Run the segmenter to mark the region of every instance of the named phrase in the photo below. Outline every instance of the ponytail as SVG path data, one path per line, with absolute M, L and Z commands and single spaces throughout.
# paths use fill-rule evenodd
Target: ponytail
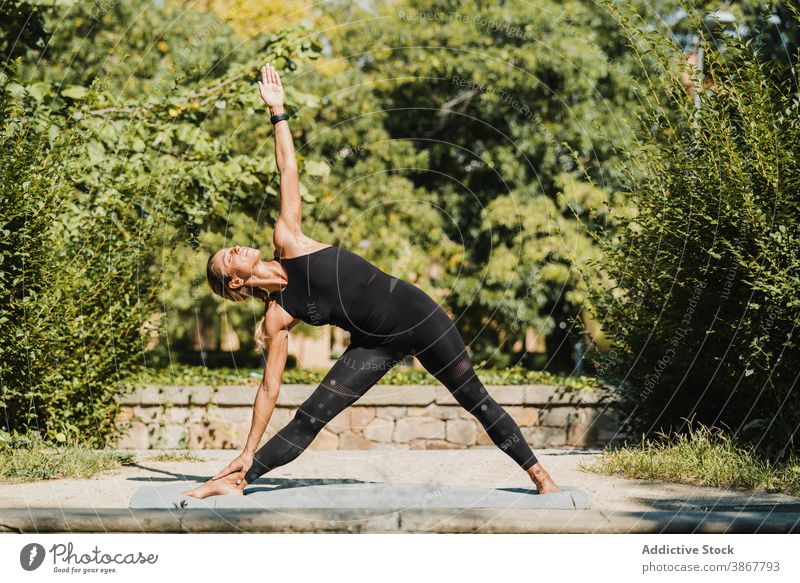
M 266 315 L 269 308 L 269 298 L 265 302 L 265 309 L 264 314 L 260 320 L 256 324 L 254 332 L 254 339 L 256 344 L 262 352 L 267 352 L 267 343 L 269 339 L 267 331 L 266 320 Z

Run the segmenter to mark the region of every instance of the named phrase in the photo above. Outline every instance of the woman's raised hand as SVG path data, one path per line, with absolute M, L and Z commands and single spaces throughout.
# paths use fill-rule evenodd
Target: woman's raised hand
M 271 108 L 283 107 L 284 101 L 284 92 L 279 75 L 276 69 L 270 65 L 264 65 L 261 70 L 261 79 L 258 83 L 260 94 L 265 104 Z

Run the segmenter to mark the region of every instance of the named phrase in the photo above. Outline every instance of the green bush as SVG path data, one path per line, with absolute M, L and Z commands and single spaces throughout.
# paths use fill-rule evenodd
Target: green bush
M 194 272 L 180 261 L 195 259 L 202 233 L 227 233 L 231 207 L 241 204 L 247 215 L 259 216 L 266 199 L 276 198 L 274 155 L 270 148 L 254 147 L 272 128 L 262 115 L 253 115 L 262 105 L 255 82 L 256 66 L 268 61 L 288 70 L 301 55 L 315 55 L 319 47 L 299 28 L 255 36 L 244 43 L 235 38 L 226 24 L 211 14 L 194 12 L 172 2 L 157 6 L 145 0 L 109 4 L 16 2 L 0 10 L 4 17 L 0 26 L 0 51 L 15 57 L 13 70 L 0 69 L 0 146 L 4 152 L 0 172 L 0 230 L 4 231 L 0 251 L 0 426 L 15 434 L 32 429 L 47 438 L 63 442 L 87 441 L 103 448 L 115 435 L 115 420 L 127 377 L 149 362 L 143 328 L 165 337 L 171 326 L 195 327 L 196 310 L 216 310 L 204 280 L 205 257 Z M 312 97 L 290 88 L 288 101 L 294 109 L 304 106 Z M 184 311 L 173 310 L 175 298 L 198 300 Z M 177 282 L 169 279 L 177 273 L 184 278 Z
M 685 416 L 710 427 L 722 426 L 763 453 L 783 457 L 796 447 L 795 433 L 800 422 L 800 398 L 796 389 L 800 352 L 795 328 L 800 322 L 800 196 L 800 116 L 795 71 L 777 71 L 778 64 L 766 62 L 751 44 L 729 36 L 725 42 L 704 42 L 707 57 L 704 83 L 694 71 L 688 71 L 699 93 L 693 98 L 682 75 L 685 56 L 662 35 L 619 13 L 620 21 L 643 65 L 652 72 L 647 85 L 638 89 L 644 106 L 640 148 L 628 151 L 631 168 L 628 193 L 639 212 L 624 228 L 597 240 L 605 248 L 601 268 L 612 277 L 614 288 L 593 285 L 591 301 L 614 345 L 608 354 L 593 357 L 600 376 L 619 383 L 620 405 L 629 431 L 651 435 L 658 431 L 686 431 Z
M 35 85 L 22 85 L 9 70 L 2 74 L 0 104 L 2 110 L 0 180 L 2 203 L 0 210 L 0 365 L 2 427 L 10 433 L 23 433 L 30 429 L 51 440 L 73 443 L 79 441 L 102 447 L 113 432 L 121 379 L 135 371 L 143 350 L 141 328 L 143 315 L 157 309 L 157 273 L 144 267 L 152 264 L 160 215 L 142 201 L 153 194 L 141 189 L 118 192 L 76 188 L 86 162 L 82 149 L 92 132 L 77 125 L 69 99 L 57 96 L 46 106 L 37 98 Z

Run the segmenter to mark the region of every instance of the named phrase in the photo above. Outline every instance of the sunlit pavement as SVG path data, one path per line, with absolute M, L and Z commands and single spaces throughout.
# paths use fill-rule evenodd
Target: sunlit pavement
M 257 509 L 215 508 L 129 509 L 133 495 L 142 487 L 205 481 L 239 453 L 232 450 L 210 450 L 193 452 L 203 461 L 151 461 L 157 450 L 137 450 L 138 463 L 89 480 L 51 480 L 33 483 L 0 484 L 0 530 L 10 532 L 546 532 L 800 532 L 800 498 L 777 494 L 608 477 L 581 470 L 579 464 L 591 464 L 599 457 L 599 450 L 553 449 L 535 452 L 559 486 L 579 489 L 590 498 L 590 509 L 551 509 L 443 507 L 433 508 L 394 507 L 336 508 L 330 507 Z M 268 474 L 246 488 L 245 495 L 268 483 L 292 484 L 305 480 L 324 482 L 372 482 L 382 484 L 421 484 L 463 488 L 534 488 L 528 476 L 507 455 L 495 448 L 462 450 L 432 450 L 306 451 L 295 461 Z

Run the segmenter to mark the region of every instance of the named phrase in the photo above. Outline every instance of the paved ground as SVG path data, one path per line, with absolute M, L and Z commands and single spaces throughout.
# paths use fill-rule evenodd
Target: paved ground
M 134 493 L 143 486 L 207 480 L 237 454 L 233 450 L 196 451 L 205 460 L 200 462 L 158 462 L 148 459 L 158 451 L 137 451 L 140 463 L 91 480 L 54 480 L 24 484 L 0 484 L 0 532 L 86 532 L 91 531 L 138 532 L 341 532 L 800 532 L 800 498 L 774 494 L 739 491 L 600 476 L 580 469 L 580 464 L 590 464 L 598 458 L 599 450 L 537 450 L 537 455 L 559 485 L 579 489 L 589 495 L 591 508 L 583 510 L 496 508 L 374 508 L 327 508 L 308 503 L 302 508 L 283 508 L 268 510 L 238 509 L 203 509 L 149 510 L 128 508 Z M 484 488 L 532 488 L 531 480 L 503 453 L 493 448 L 476 450 L 401 451 L 306 451 L 299 459 L 263 477 L 263 484 L 291 484 L 290 480 L 333 482 L 376 482 L 390 484 L 432 484 Z

